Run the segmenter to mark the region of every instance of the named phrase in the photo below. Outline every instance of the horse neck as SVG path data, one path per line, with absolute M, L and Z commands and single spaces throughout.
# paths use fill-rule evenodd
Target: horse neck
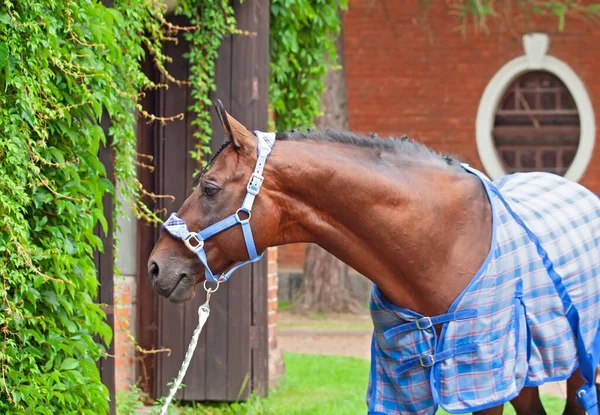
M 285 141 L 277 143 L 267 166 L 266 177 L 273 177 L 276 184 L 272 193 L 280 210 L 280 226 L 278 239 L 270 245 L 306 242 L 316 243 L 377 284 L 381 292 L 394 304 L 428 314 L 444 312 L 476 272 L 487 254 L 491 232 L 491 215 L 486 195 L 477 179 L 459 168 L 445 167 L 442 161 L 422 155 L 423 161 L 416 161 L 412 156 L 343 144 L 303 141 Z

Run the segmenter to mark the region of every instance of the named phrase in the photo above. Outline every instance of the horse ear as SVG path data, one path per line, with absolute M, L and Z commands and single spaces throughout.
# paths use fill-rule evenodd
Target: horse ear
M 247 128 L 225 111 L 222 101 L 218 100 L 215 103 L 215 109 L 222 125 L 229 138 L 237 150 L 246 150 L 250 149 L 254 146 L 256 146 L 256 142 L 252 133 L 246 129 Z

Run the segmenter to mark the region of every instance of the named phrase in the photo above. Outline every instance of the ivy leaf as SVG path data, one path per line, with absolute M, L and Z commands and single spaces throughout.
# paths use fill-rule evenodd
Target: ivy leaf
M 8 46 L 4 43 L 0 43 L 0 69 L 4 67 L 6 64 L 8 60 L 8 53 L 9 55 Z
M 58 315 L 58 317 L 63 325 L 65 326 L 70 333 L 74 333 L 77 332 L 77 325 L 70 319 L 63 313 Z
M 592 14 L 596 15 L 600 13 L 600 4 L 594 4 L 587 6 L 587 11 L 591 14 Z
M 100 120 L 102 116 L 103 109 L 102 108 L 102 104 L 98 101 L 92 101 L 91 103 L 95 114 L 98 120 Z
M 97 326 L 98 332 L 105 344 L 110 344 L 113 334 L 111 329 L 109 325 L 103 322 Z
M 79 362 L 75 359 L 71 358 L 66 358 L 61 364 L 60 369 L 61 371 L 72 370 L 78 367 L 79 366 Z

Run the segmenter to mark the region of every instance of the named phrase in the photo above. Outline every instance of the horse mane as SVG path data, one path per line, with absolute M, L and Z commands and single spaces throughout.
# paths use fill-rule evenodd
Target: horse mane
M 445 165 L 455 167 L 460 165 L 460 161 L 448 154 L 441 154 L 426 146 L 404 135 L 399 138 L 394 137 L 380 138 L 376 133 L 369 136 L 359 134 L 346 131 L 340 131 L 326 128 L 317 130 L 309 129 L 304 132 L 295 129 L 288 132 L 276 133 L 276 141 L 312 141 L 336 143 L 354 146 L 404 154 L 423 159 L 442 161 Z M 214 161 L 232 141 L 225 141 L 199 173 L 194 176 L 192 182 L 193 187 L 197 186 L 201 177 L 208 171 Z
M 399 138 L 393 137 L 381 138 L 376 134 L 372 134 L 368 136 L 350 132 L 334 130 L 325 128 L 316 130 L 309 129 L 305 132 L 294 130 L 276 134 L 276 140 L 285 141 L 314 141 L 336 143 L 354 146 L 404 154 L 430 160 L 432 159 L 442 161 L 449 166 L 460 166 L 460 161 L 448 154 L 439 153 L 428 147 L 404 135 Z

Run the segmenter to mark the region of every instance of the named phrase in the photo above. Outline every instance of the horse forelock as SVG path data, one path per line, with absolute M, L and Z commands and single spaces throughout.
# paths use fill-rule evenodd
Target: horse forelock
M 231 144 L 231 141 L 225 141 L 221 146 L 214 154 L 208 162 L 199 173 L 196 174 L 193 178 L 192 182 L 192 186 L 195 187 L 197 186 L 201 178 L 210 168 L 216 159 L 222 152 L 223 150 Z

